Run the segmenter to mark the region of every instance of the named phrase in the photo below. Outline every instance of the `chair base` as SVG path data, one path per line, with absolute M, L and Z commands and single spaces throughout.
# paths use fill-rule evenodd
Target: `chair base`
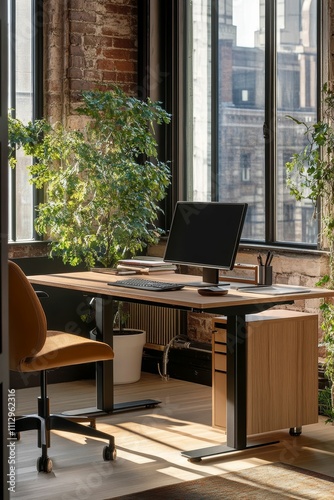
M 50 434 L 51 430 L 60 430 L 83 435 L 94 438 L 107 440 L 109 444 L 103 448 L 103 459 L 107 461 L 116 459 L 116 451 L 114 437 L 97 429 L 96 430 L 95 419 L 91 417 L 77 416 L 66 417 L 58 414 L 50 414 L 49 409 L 49 399 L 46 394 L 46 373 L 41 371 L 41 378 L 40 382 L 41 390 L 41 395 L 38 399 L 38 414 L 20 416 L 15 418 L 15 434 L 18 440 L 21 431 L 34 430 L 38 430 L 38 447 L 41 448 L 42 453 L 37 462 L 37 470 L 40 472 L 52 472 L 52 462 L 48 455 L 47 451 L 50 446 Z M 82 425 L 82 423 L 87 423 L 90 425 Z

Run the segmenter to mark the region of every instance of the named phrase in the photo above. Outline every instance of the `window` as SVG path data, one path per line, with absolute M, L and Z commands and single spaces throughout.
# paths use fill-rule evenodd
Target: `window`
M 246 153 L 242 153 L 240 157 L 241 180 L 241 182 L 249 182 L 251 178 L 251 159 L 250 154 Z
M 302 121 L 317 121 L 318 69 L 318 43 L 317 32 L 318 0 L 212 0 L 192 0 L 192 13 L 188 15 L 188 27 L 191 34 L 188 51 L 191 61 L 188 77 L 188 102 L 193 114 L 189 117 L 191 134 L 186 165 L 186 199 L 202 201 L 208 200 L 247 202 L 250 206 L 242 238 L 261 243 L 301 246 L 316 246 L 318 231 L 317 222 L 309 213 L 313 210 L 306 201 L 298 202 L 292 198 L 286 186 L 285 164 L 293 153 L 304 147 L 304 129 L 295 125 L 287 116 L 291 115 Z
M 41 63 L 38 59 L 37 55 L 41 46 L 42 25 L 40 16 L 42 0 L 8 0 L 10 44 L 9 65 L 10 69 L 9 78 L 9 107 L 14 115 L 26 122 L 33 119 L 41 117 L 41 107 L 37 96 L 42 96 L 41 87 Z M 17 165 L 15 169 L 10 171 L 9 180 L 9 241 L 31 241 L 35 239 L 35 235 L 33 227 L 34 217 L 34 207 L 36 203 L 35 189 L 29 184 L 27 168 L 32 159 L 26 157 L 18 151 L 17 156 Z

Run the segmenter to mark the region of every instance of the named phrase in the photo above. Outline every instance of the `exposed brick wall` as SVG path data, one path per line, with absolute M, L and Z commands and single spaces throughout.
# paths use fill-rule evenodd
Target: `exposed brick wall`
M 80 99 L 82 91 L 99 87 L 103 84 L 116 83 L 124 88 L 128 93 L 136 93 L 137 83 L 137 63 L 138 59 L 137 28 L 137 0 L 96 0 L 92 1 L 78 0 L 67 0 L 60 2 L 56 0 L 45 0 L 45 7 L 45 95 L 45 116 L 53 122 L 60 121 L 74 127 L 80 126 L 80 119 L 74 115 L 75 106 Z
M 37 242 L 33 244 L 17 243 L 13 244 L 9 244 L 8 255 L 10 259 L 22 258 L 37 257 L 44 257 L 49 255 L 49 247 L 47 242 Z

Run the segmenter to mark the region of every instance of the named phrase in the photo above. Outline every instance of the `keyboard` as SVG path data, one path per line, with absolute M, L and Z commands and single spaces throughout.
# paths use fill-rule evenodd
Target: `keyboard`
M 175 283 L 163 282 L 145 279 L 137 278 L 129 278 L 131 279 L 126 279 L 108 283 L 108 285 L 113 286 L 117 286 L 137 289 L 151 291 L 165 291 L 180 290 L 185 286 L 183 284 Z

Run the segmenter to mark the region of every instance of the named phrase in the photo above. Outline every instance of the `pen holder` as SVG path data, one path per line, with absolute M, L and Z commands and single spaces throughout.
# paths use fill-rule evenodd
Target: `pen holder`
M 258 284 L 261 285 L 272 285 L 273 271 L 272 266 L 267 266 L 261 265 L 263 266 L 258 266 Z

